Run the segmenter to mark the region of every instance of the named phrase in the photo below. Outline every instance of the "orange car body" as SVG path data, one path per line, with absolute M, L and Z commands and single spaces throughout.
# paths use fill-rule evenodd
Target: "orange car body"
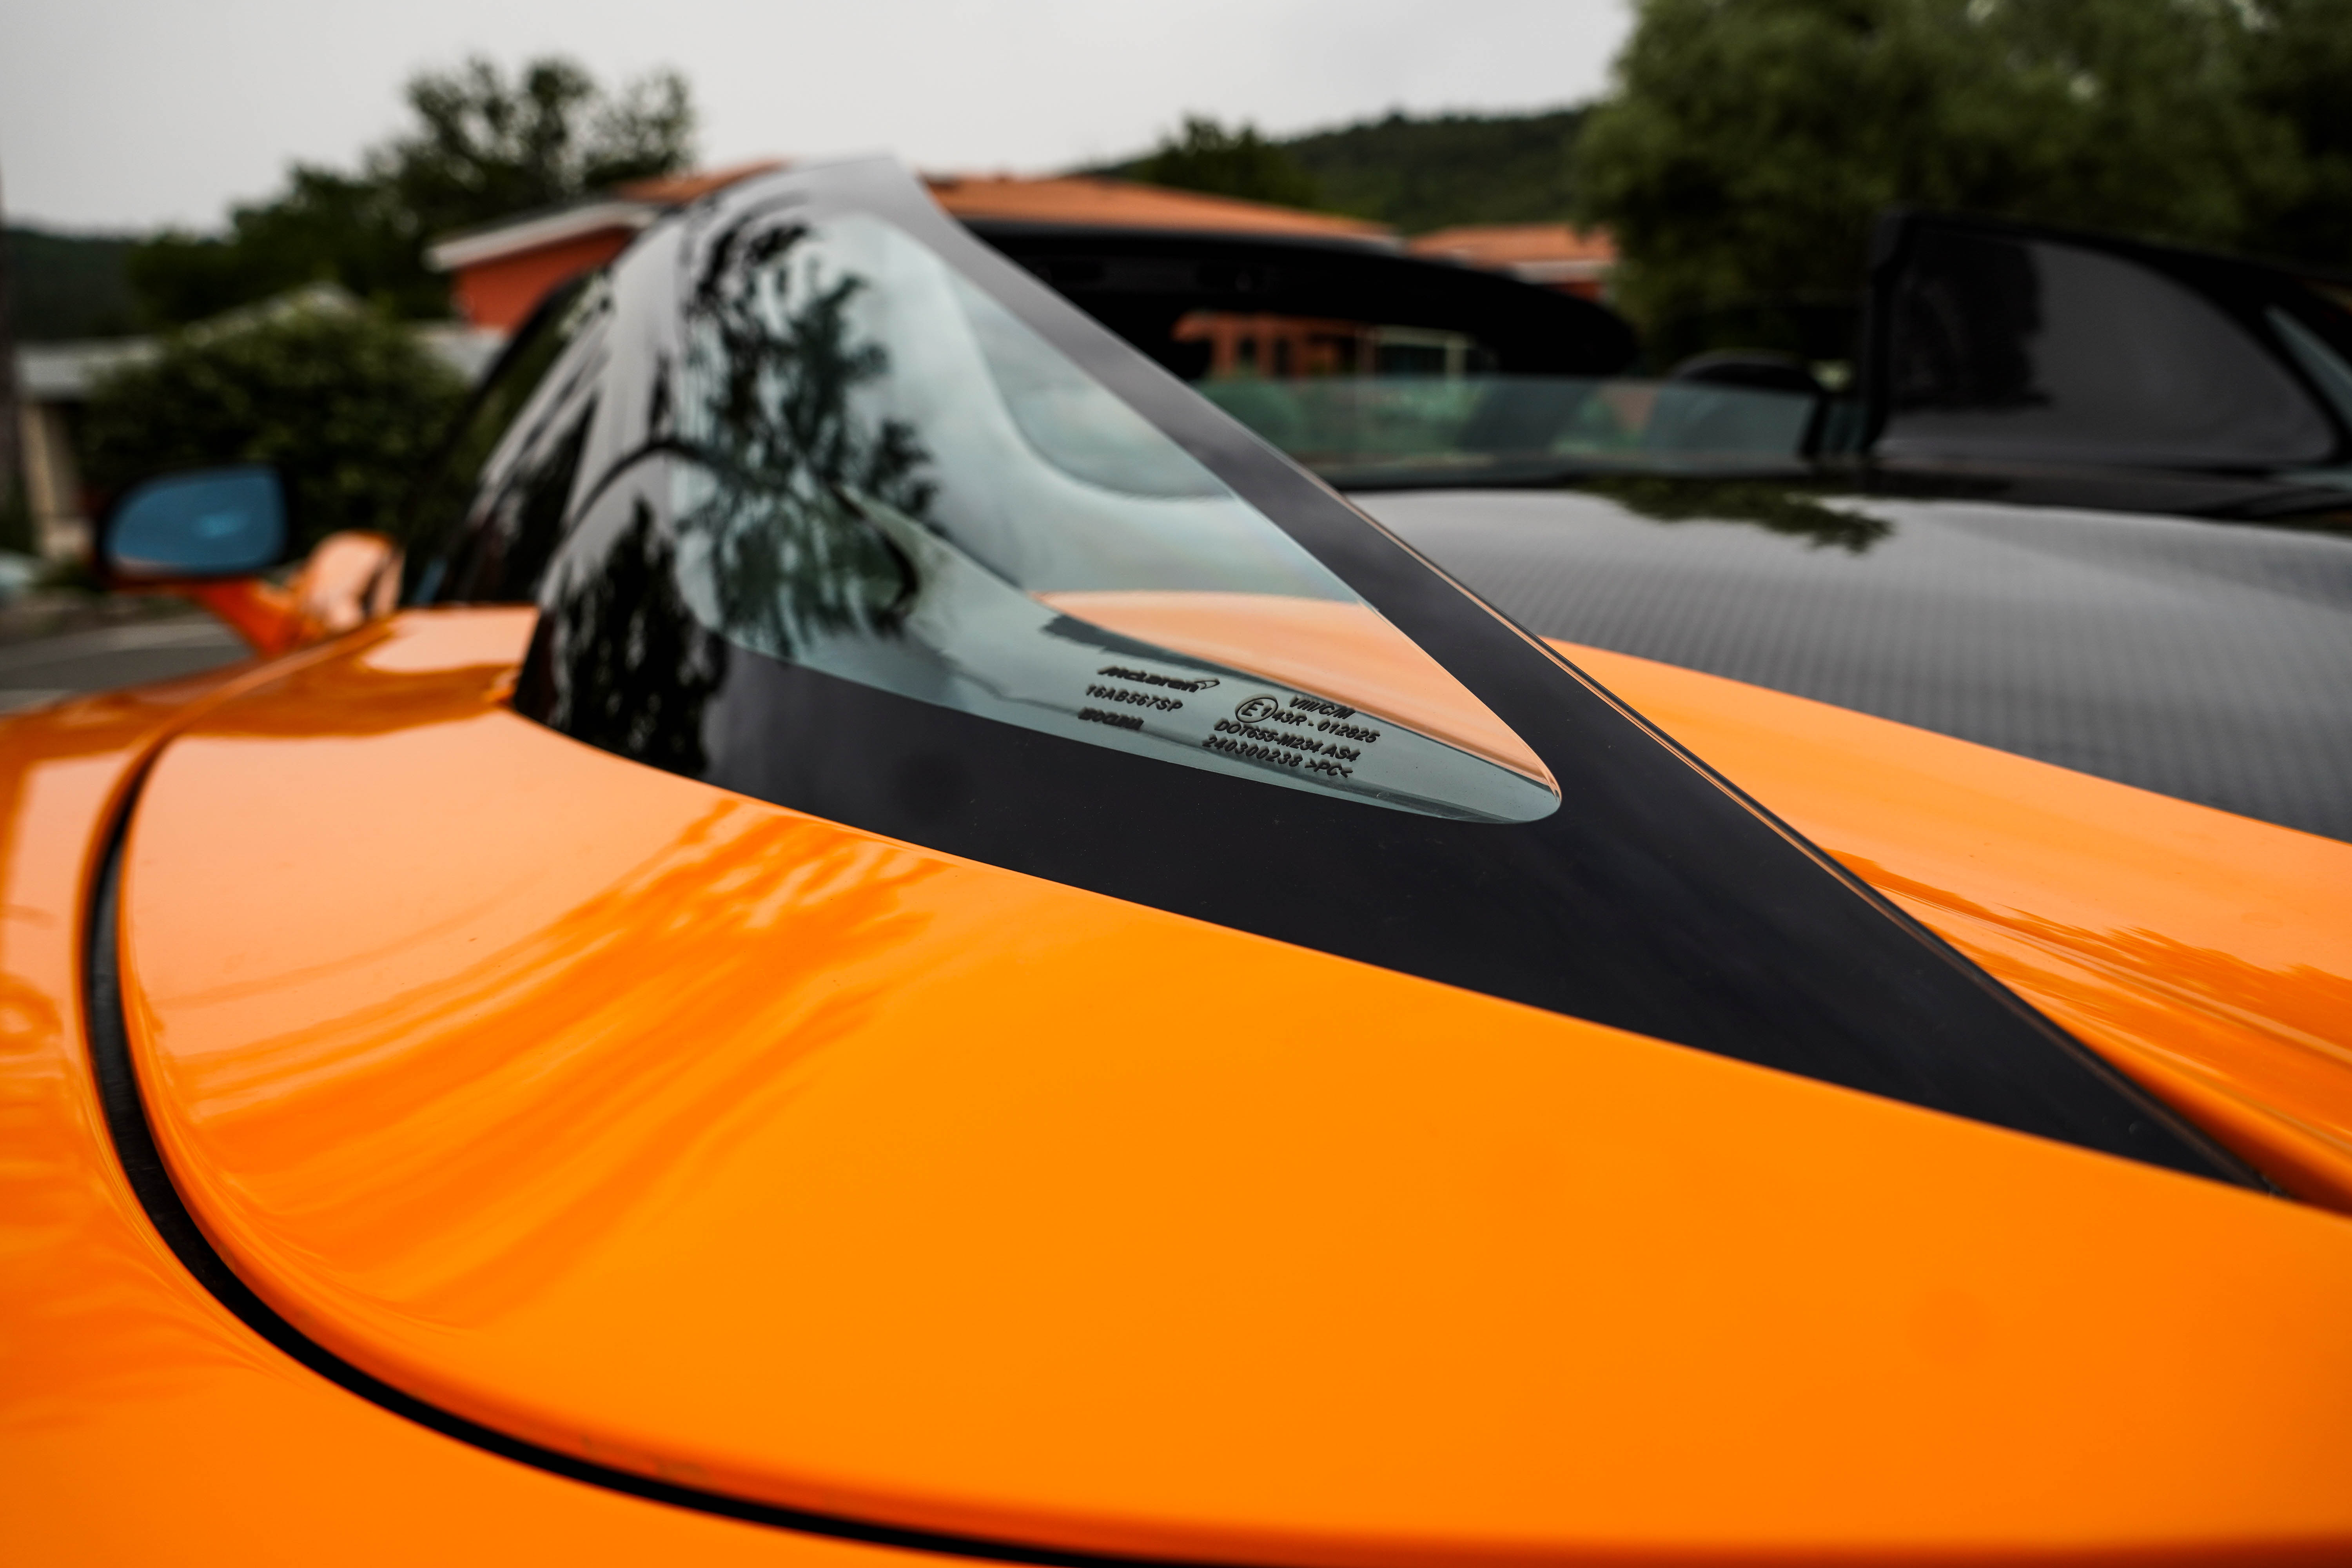
M 2246 1105 L 2236 1135 L 2307 1173 L 2309 1204 L 2286 1203 L 1747 1066 L 901 845 L 604 757 L 505 710 L 527 611 L 414 612 L 265 667 L 13 721 L 8 729 L 7 1531 L 18 1560 L 823 1560 L 889 1552 L 620 1496 L 489 1455 L 360 1400 L 265 1344 L 185 1276 L 134 1199 L 107 1136 L 80 1021 L 81 940 L 106 820 L 147 770 L 122 891 L 128 1024 L 160 1145 L 207 1237 L 270 1305 L 360 1368 L 477 1421 L 600 1464 L 783 1506 L 1111 1556 L 1342 1564 L 1568 1561 L 2328 1560 L 2350 1547 L 2352 1231 L 2340 1206 L 2347 847 L 1760 689 L 1580 649 L 1588 668 L 2084 1036 L 2207 1109 Z
M 1057 1568 L 1439 1568 L 1564 1563 L 2339 1563 L 2352 1550 L 2352 844 L 1682 665 L 1520 630 L 1353 507 L 939 216 L 905 175 L 860 164 L 747 187 L 662 228 L 520 356 L 541 380 L 486 394 L 476 505 L 403 609 L 385 540 L 337 536 L 286 591 L 222 570 L 200 592 L 261 651 L 246 666 L 0 721 L 0 1552 L 18 1563 L 1034 1563 Z M 155 480 L 134 561 L 175 571 L 167 501 L 229 479 Z M 869 444 L 855 426 L 891 353 L 913 369 Z M 794 441 L 823 426 L 857 462 L 811 475 Z M 259 519 L 212 496 L 207 551 Z M 1524 535 L 1555 542 L 1582 525 L 1551 497 Z M 1044 847 L 984 854 L 984 817 Z M 1557 348 L 1592 308 L 1549 300 Z M 1539 376 L 1521 414 L 1572 405 Z

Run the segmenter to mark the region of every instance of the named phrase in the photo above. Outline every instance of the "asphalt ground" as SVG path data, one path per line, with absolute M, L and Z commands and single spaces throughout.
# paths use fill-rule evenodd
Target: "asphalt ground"
M 0 712 L 15 711 L 75 695 L 196 673 L 250 657 L 246 645 L 219 622 L 202 613 L 100 626 L 0 644 Z

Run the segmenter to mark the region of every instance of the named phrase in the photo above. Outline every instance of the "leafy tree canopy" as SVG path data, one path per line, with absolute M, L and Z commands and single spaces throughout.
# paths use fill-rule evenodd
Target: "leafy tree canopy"
M 1249 123 L 1230 132 L 1211 117 L 1187 116 L 1180 132 L 1164 139 L 1153 153 L 1126 168 L 1129 176 L 1150 184 L 1295 206 L 1314 206 L 1319 198 L 1315 183 L 1279 145 L 1267 141 Z
M 1868 227 L 1877 211 L 1898 203 L 2115 229 L 2191 243 L 2284 252 L 2342 265 L 2352 207 L 2351 0 L 1640 0 L 1635 29 L 1617 67 L 1617 93 L 1592 112 L 1575 155 L 1580 216 L 1612 228 L 1626 261 L 1619 282 L 1625 305 L 1651 322 L 1762 300 L 1796 301 L 1847 296 L 1861 273 Z
M 2254 109 L 2289 129 L 2299 144 L 2299 165 L 2246 235 L 2245 246 L 2259 252 L 2352 269 L 2352 0 L 2260 0 L 2246 31 L 2246 79 Z
M 102 490 L 113 490 L 157 471 L 248 461 L 276 464 L 288 479 L 303 549 L 336 530 L 356 528 L 401 533 L 409 479 L 424 468 L 466 395 L 464 379 L 419 343 L 413 331 L 380 310 L 337 298 L 312 299 L 266 308 L 249 320 L 172 332 L 154 359 L 116 372 L 94 389 L 82 431 L 89 478 Z
M 0 247 L 4 245 L 15 335 L 19 342 L 38 342 L 122 335 L 132 328 L 131 303 L 124 271 L 128 255 L 138 241 L 123 236 L 58 234 L 37 227 L 11 226 L 0 231 Z
M 431 318 L 447 311 L 446 283 L 424 264 L 425 245 L 446 233 L 576 198 L 614 183 L 677 171 L 691 160 L 694 115 L 685 80 L 675 72 L 658 71 L 614 91 L 604 90 L 578 65 L 558 58 L 533 61 L 511 77 L 478 57 L 450 71 L 421 73 L 405 89 L 414 125 L 365 153 L 356 173 L 297 163 L 278 196 L 234 209 L 225 237 L 169 233 L 140 246 L 129 259 L 129 278 L 142 313 L 152 325 L 184 324 L 311 282 L 331 281 L 401 316 Z

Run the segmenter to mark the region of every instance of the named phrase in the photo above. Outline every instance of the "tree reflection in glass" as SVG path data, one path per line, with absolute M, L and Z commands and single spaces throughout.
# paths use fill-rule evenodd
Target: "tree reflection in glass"
M 913 589 L 906 562 L 885 537 L 864 522 L 847 493 L 873 496 L 913 518 L 927 511 L 935 488 L 921 476 L 927 457 L 905 420 L 859 416 L 852 394 L 888 374 L 887 349 L 856 334 L 849 307 L 868 280 L 828 264 L 802 224 L 761 225 L 746 217 L 715 237 L 693 282 L 686 319 L 683 408 L 678 446 L 692 460 L 681 466 L 675 531 L 690 596 L 721 635 L 787 659 L 824 633 L 885 631 Z
M 646 499 L 630 500 L 627 521 L 595 557 L 593 569 L 562 573 L 550 596 L 541 632 L 522 674 L 516 706 L 583 742 L 671 771 L 700 777 L 708 762 L 702 732 L 703 710 L 726 676 L 728 647 L 688 615 L 677 588 L 674 552 Z

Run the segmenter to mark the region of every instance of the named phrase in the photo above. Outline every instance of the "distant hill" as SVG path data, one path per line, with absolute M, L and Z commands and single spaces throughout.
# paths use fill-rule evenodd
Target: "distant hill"
M 16 335 L 20 342 L 35 342 L 122 335 L 133 331 L 132 303 L 124 262 L 136 239 L 128 237 L 61 235 L 36 228 L 9 226 L 5 231 Z
M 1560 221 L 1569 217 L 1573 201 L 1570 155 L 1587 110 L 1574 108 L 1525 115 L 1441 115 L 1417 119 L 1402 113 L 1281 141 L 1274 144 L 1315 182 L 1319 207 L 1388 223 L 1409 235 L 1462 224 Z M 1135 158 L 1098 172 L 1137 178 L 1143 160 Z
M 1278 144 L 1317 184 L 1323 206 L 1391 224 L 1408 235 L 1464 224 L 1559 221 L 1570 217 L 1572 202 L 1570 155 L 1586 110 L 1569 109 L 1524 116 L 1445 115 L 1419 120 L 1395 113 L 1383 119 L 1290 139 Z

